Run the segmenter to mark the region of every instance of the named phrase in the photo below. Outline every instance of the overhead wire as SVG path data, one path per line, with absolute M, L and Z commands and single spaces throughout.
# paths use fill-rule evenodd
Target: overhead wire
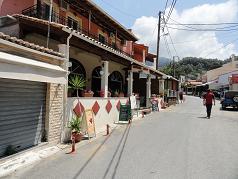
M 213 54 L 219 50 L 224 48 L 233 43 L 236 41 L 238 41 L 238 38 L 235 39 L 222 47 L 219 48 L 214 51 L 211 52 L 204 56 L 204 58 L 205 58 L 211 55 L 212 54 Z

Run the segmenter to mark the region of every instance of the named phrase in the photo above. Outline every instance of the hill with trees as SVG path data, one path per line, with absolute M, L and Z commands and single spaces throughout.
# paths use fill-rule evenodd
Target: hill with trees
M 175 76 L 177 79 L 181 75 L 185 76 L 190 79 L 197 79 L 197 76 L 202 73 L 213 69 L 221 67 L 227 61 L 223 61 L 216 59 L 208 59 L 193 57 L 186 57 L 181 60 L 177 62 L 174 63 L 175 72 Z M 161 68 L 160 70 L 165 73 L 169 75 L 173 76 L 173 62 L 170 62 L 169 64 Z

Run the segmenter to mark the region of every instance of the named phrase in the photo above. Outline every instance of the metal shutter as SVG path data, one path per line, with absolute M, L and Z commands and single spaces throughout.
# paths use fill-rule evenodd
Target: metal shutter
M 46 85 L 45 83 L 35 82 L 17 80 L 1 79 L 0 77 L 0 157 L 5 153 L 7 147 L 11 145 L 18 151 L 38 144 L 42 141 L 42 137 L 44 133 L 45 123 Z

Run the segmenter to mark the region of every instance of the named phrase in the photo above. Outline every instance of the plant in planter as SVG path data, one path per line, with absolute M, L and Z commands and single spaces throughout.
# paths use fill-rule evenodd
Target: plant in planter
M 94 93 L 93 91 L 89 90 L 83 90 L 82 92 L 82 96 L 85 97 L 93 97 Z
M 124 93 L 122 92 L 120 92 L 119 95 L 119 97 L 124 97 Z
M 100 97 L 104 97 L 104 90 L 102 90 L 98 93 L 100 93 Z M 112 92 L 108 91 L 108 97 L 111 97 L 111 93 Z
M 73 75 L 75 76 L 71 76 L 69 80 L 69 88 L 74 89 L 72 90 L 76 90 L 77 94 L 77 97 L 79 97 L 79 90 L 83 90 L 86 84 L 86 82 L 84 78 L 78 75 Z
M 78 117 L 75 117 L 74 119 L 73 117 L 69 124 L 69 128 L 71 129 L 72 133 L 71 132 L 72 137 L 76 138 L 75 139 L 75 142 L 80 142 L 82 140 L 83 134 L 81 132 L 81 126 L 82 118 Z
M 114 93 L 114 97 L 118 97 L 119 95 L 119 91 L 117 89 Z

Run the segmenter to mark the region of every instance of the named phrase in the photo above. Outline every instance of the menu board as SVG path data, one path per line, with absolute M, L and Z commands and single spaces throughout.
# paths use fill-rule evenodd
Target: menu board
M 127 121 L 131 120 L 131 105 L 120 105 L 119 121 L 120 122 L 129 122 Z
M 89 139 L 90 137 L 94 137 L 96 136 L 95 125 L 93 111 L 90 109 L 88 109 L 84 111 L 83 119 L 86 124 L 86 134 L 87 132 Z

